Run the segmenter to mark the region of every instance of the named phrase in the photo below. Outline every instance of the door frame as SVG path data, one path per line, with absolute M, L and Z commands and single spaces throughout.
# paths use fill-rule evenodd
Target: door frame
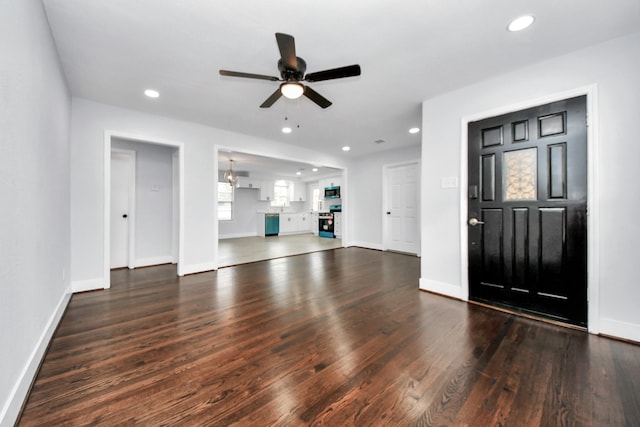
M 382 165 L 382 175 L 383 179 L 382 186 L 382 205 L 381 214 L 383 219 L 382 222 L 382 235 L 383 239 L 382 246 L 382 251 L 388 251 L 390 238 L 389 233 L 390 228 L 388 223 L 388 219 L 386 214 L 389 200 L 387 194 L 388 186 L 390 182 L 389 173 L 390 169 L 403 166 L 416 165 L 419 174 L 418 181 L 417 195 L 418 203 L 417 211 L 418 224 L 418 239 L 416 255 L 420 258 L 422 245 L 421 242 L 421 221 L 419 220 L 421 217 L 421 204 L 420 200 L 421 194 L 421 162 L 419 159 L 413 160 L 387 164 Z
M 128 243 L 127 241 L 128 248 L 127 267 L 134 270 L 135 264 L 135 230 L 136 208 L 135 202 L 136 198 L 136 152 L 133 150 L 112 148 L 110 152 L 115 153 L 124 154 L 128 156 L 130 178 L 128 184 L 128 210 L 127 214 L 128 224 Z M 110 171 L 109 180 L 111 177 L 111 163 L 109 164 Z M 109 197 L 111 197 L 111 187 L 109 187 Z M 109 211 L 109 220 L 111 214 Z M 111 233 L 108 238 L 111 239 Z M 111 162 L 111 156 L 109 160 Z
M 598 172 L 599 168 L 598 113 L 598 88 L 596 84 L 585 86 L 532 99 L 465 116 L 461 120 L 460 162 L 460 216 L 459 220 L 460 230 L 460 260 L 461 298 L 464 302 L 469 300 L 468 227 L 467 223 L 468 211 L 468 195 L 467 191 L 468 175 L 468 123 L 473 122 L 570 98 L 586 95 L 587 127 L 587 280 L 587 323 L 589 332 L 595 334 L 600 333 L 599 304 L 600 297 L 599 275 L 600 263 L 598 250 L 599 246 L 599 189 Z
M 184 160 L 184 143 L 149 136 L 109 130 L 104 130 L 103 172 L 103 204 L 104 208 L 103 213 L 103 285 L 104 289 L 109 289 L 111 284 L 110 277 L 110 218 L 111 178 L 111 146 L 112 138 L 124 139 L 129 141 L 169 146 L 177 148 L 178 152 L 178 173 L 179 179 L 178 186 L 179 190 L 178 201 L 179 205 L 178 209 L 179 213 L 178 224 L 178 249 L 177 276 L 183 276 L 184 260 L 184 186 L 185 179 Z

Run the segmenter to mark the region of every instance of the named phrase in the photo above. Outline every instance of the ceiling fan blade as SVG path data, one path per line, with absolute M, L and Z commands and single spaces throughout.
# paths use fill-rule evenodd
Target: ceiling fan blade
M 304 95 L 323 109 L 328 107 L 332 105 L 330 101 L 308 86 L 305 86 Z
M 225 76 L 238 77 L 267 80 L 272 81 L 277 81 L 280 79 L 277 77 L 264 75 L 248 73 L 239 72 L 223 70 L 219 70 L 220 75 Z
M 260 108 L 268 108 L 272 106 L 282 95 L 280 90 L 279 88 L 260 105 Z
M 293 36 L 281 33 L 275 33 L 282 61 L 286 68 L 292 70 L 298 70 L 297 58 L 295 48 L 295 41 Z
M 361 69 L 359 65 L 352 65 L 338 68 L 321 71 L 307 74 L 304 80 L 310 82 L 314 82 L 348 77 L 359 76 L 361 73 Z

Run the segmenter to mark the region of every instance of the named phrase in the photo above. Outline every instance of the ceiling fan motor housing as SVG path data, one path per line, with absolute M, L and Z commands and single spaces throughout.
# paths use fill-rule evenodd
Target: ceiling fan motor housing
M 279 60 L 277 65 L 280 72 L 281 76 L 284 81 L 299 81 L 303 80 L 306 69 L 306 63 L 301 57 L 296 57 L 297 61 L 297 69 L 288 69 L 285 65 L 282 59 Z

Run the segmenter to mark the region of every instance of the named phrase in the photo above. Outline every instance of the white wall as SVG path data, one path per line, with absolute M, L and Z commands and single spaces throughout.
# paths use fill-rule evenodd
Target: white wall
M 257 236 L 257 212 L 264 203 L 259 201 L 260 190 L 256 189 L 248 189 L 234 188 L 233 217 L 231 221 L 219 221 L 219 238 L 225 238 Z
M 101 104 L 86 100 L 74 98 L 72 102 L 71 139 L 71 277 L 74 287 L 81 289 L 102 287 L 105 283 L 103 258 L 104 140 L 105 131 L 109 131 L 140 136 L 141 140 L 160 140 L 184 143 L 184 200 L 184 261 L 183 270 L 185 274 L 213 269 L 217 264 L 216 246 L 211 243 L 217 240 L 216 214 L 217 146 L 259 155 L 312 163 L 318 162 L 333 167 L 344 167 L 344 162 L 337 158 L 303 148 L 182 121 Z
M 41 0 L 2 0 L 0 6 L 0 170 L 0 275 L 0 426 L 13 425 L 48 342 L 69 299 L 70 239 L 69 196 L 69 135 L 70 97 L 49 30 Z
M 111 147 L 136 151 L 136 160 L 135 195 L 136 199 L 135 214 L 135 258 L 134 263 L 135 267 L 171 262 L 172 258 L 173 185 L 172 168 L 172 157 L 177 148 L 160 145 L 127 141 L 113 138 Z
M 634 185 L 640 181 L 640 151 L 635 124 L 640 116 L 638 97 L 640 93 L 640 32 L 510 73 L 423 102 L 422 173 L 422 242 L 421 287 L 459 297 L 466 280 L 461 271 L 461 222 L 460 191 L 466 191 L 463 185 L 458 191 L 440 190 L 440 178 L 461 175 L 461 122 L 462 118 L 593 84 L 597 84 L 598 117 L 591 117 L 598 133 L 599 155 L 595 160 L 597 171 L 596 182 L 600 192 L 599 200 L 593 200 L 600 213 L 596 231 L 599 236 L 600 246 L 591 249 L 599 260 L 599 297 L 598 316 L 588 320 L 598 325 L 602 333 L 640 341 L 640 291 L 636 271 L 640 225 L 636 216 L 640 209 L 640 198 L 634 191 Z
M 350 164 L 348 174 L 348 205 L 349 213 L 347 225 L 351 231 L 348 244 L 377 249 L 383 249 L 383 215 L 384 209 L 382 205 L 383 197 L 383 166 L 401 162 L 420 160 L 421 147 L 417 145 L 401 149 L 391 150 L 357 159 Z

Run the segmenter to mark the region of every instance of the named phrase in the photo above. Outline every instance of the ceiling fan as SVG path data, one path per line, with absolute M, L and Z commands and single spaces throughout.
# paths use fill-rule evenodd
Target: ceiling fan
M 281 77 L 223 70 L 219 70 L 220 75 L 225 76 L 249 78 L 283 82 L 278 89 L 261 104 L 260 108 L 269 108 L 283 95 L 288 98 L 295 99 L 303 95 L 308 98 L 322 108 L 328 108 L 332 103 L 324 97 L 307 85 L 304 85 L 300 82 L 315 82 L 357 76 L 361 74 L 360 65 L 352 65 L 306 74 L 306 62 L 301 58 L 296 56 L 294 36 L 282 33 L 275 34 L 281 57 L 277 64 Z

